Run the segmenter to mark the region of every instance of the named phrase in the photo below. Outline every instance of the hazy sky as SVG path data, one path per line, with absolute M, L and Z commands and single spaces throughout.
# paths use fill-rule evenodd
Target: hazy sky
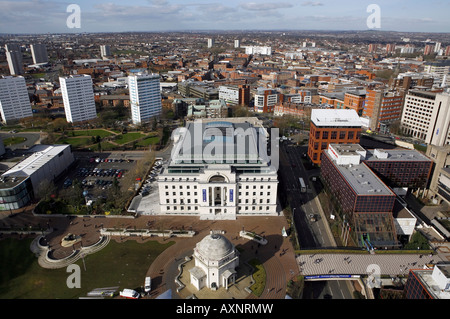
M 221 1 L 207 0 L 93 0 L 12 0 L 6 1 L 0 0 L 0 33 L 58 33 L 144 31 L 191 30 L 270 30 L 279 29 L 302 30 L 367 30 L 367 19 L 371 13 L 366 11 L 369 4 L 377 4 L 381 10 L 381 30 L 432 32 L 450 32 L 450 1 L 446 0 L 369 0 L 315 0 L 311 1 L 295 0 L 254 0 L 250 1 L 236 0 Z M 66 10 L 69 4 L 78 4 L 81 11 L 81 28 L 68 28 L 66 22 L 69 14 Z

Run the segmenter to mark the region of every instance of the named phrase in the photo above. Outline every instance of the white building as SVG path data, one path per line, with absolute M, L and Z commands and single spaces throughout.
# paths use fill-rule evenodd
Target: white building
M 246 54 L 255 55 L 257 54 L 262 55 L 272 55 L 272 48 L 267 46 L 246 46 L 245 48 L 245 52 Z
M 161 95 L 160 78 L 159 74 L 148 74 L 138 73 L 138 74 L 128 76 L 128 82 L 130 99 L 132 122 L 137 125 L 144 122 L 148 121 L 153 118 L 160 116 L 162 109 Z
M 235 86 L 219 86 L 219 99 L 224 100 L 227 104 L 234 105 L 238 105 L 240 100 L 240 91 L 239 87 Z
M 34 64 L 48 63 L 48 55 L 46 47 L 44 44 L 31 44 L 30 47 Z
M 189 270 L 191 283 L 199 290 L 205 287 L 215 290 L 221 287 L 228 289 L 230 284 L 235 283 L 236 277 L 236 269 L 239 265 L 239 254 L 232 243 L 227 238 L 220 234 L 212 233 L 201 240 L 194 249 L 194 256 L 195 266 Z
M 440 60 L 442 61 L 438 61 L 426 62 L 424 65 L 424 72 L 432 74 L 435 78 L 435 83 L 439 84 L 443 86 L 450 86 L 450 61 L 448 60 Z
M 3 123 L 7 123 L 12 120 L 16 120 L 32 116 L 32 112 L 31 105 L 26 85 L 25 78 L 21 76 L 4 76 L 0 78 L 0 111 Z
M 258 88 L 254 96 L 254 108 L 255 112 L 263 113 L 272 112 L 279 100 L 280 95 L 279 92 L 272 89 Z
M 238 39 L 234 41 L 234 48 L 240 48 L 240 39 L 239 41 Z
M 24 206 L 36 195 L 41 183 L 45 180 L 52 181 L 66 171 L 69 166 L 73 163 L 75 159 L 70 145 L 36 145 L 29 149 L 30 155 L 0 176 L 0 210 L 18 209 Z
M 214 39 L 210 38 L 206 41 L 208 41 L 208 48 L 212 48 L 213 47 L 215 43 Z
M 101 57 L 104 58 L 110 56 L 111 56 L 110 46 L 108 45 L 101 45 L 100 47 Z
M 164 215 L 187 215 L 198 216 L 202 219 L 216 220 L 223 219 L 234 220 L 238 215 L 259 216 L 278 216 L 277 209 L 277 154 L 274 150 L 269 159 L 267 153 L 268 133 L 256 118 L 227 118 L 225 119 L 205 119 L 187 123 L 186 127 L 176 130 L 172 137 L 174 142 L 171 160 L 164 167 L 158 178 L 160 205 L 160 213 Z
M 19 51 L 6 51 L 6 56 L 11 76 L 12 75 L 19 75 L 24 74 L 22 55 L 23 54 Z
M 71 76 L 59 78 L 64 106 L 67 122 L 72 122 L 72 123 L 91 120 L 97 117 L 92 80 L 90 75 L 72 75 Z
M 450 95 L 445 93 L 440 94 L 426 91 L 410 90 L 405 97 L 405 102 L 402 115 L 401 123 L 403 132 L 424 141 L 428 144 L 439 146 L 450 144 Z

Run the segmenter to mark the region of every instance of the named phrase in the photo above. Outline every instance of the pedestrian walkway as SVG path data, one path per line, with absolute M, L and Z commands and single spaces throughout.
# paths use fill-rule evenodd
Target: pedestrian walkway
M 305 276 L 320 275 L 368 275 L 375 267 L 379 267 L 380 273 L 382 275 L 398 276 L 399 275 L 407 275 L 410 269 L 423 269 L 425 265 L 443 261 L 436 255 L 406 254 L 301 254 L 296 258 L 300 267 L 300 273 Z
M 257 217 L 245 216 L 238 217 L 237 220 L 228 220 L 220 221 L 202 220 L 193 216 L 146 216 L 142 215 L 136 218 L 93 216 L 68 217 L 62 216 L 36 216 L 29 212 L 18 212 L 11 216 L 9 212 L 0 213 L 1 226 L 5 228 L 32 227 L 54 230 L 46 235 L 39 234 L 43 246 L 48 245 L 53 259 L 59 259 L 58 267 L 63 267 L 81 257 L 81 247 L 90 247 L 99 242 L 101 228 L 116 228 L 120 229 L 131 228 L 141 229 L 192 230 L 197 234 L 191 238 L 166 238 L 154 237 L 145 239 L 138 237 L 123 237 L 115 236 L 107 239 L 96 248 L 100 249 L 106 245 L 108 240 L 114 240 L 120 243 L 126 240 L 135 240 L 139 242 L 156 241 L 163 243 L 170 241 L 175 242 L 159 255 L 149 267 L 147 274 L 152 277 L 152 292 L 151 299 L 171 288 L 174 298 L 183 298 L 176 291 L 175 278 L 178 274 L 177 263 L 180 259 L 191 255 L 195 245 L 213 230 L 222 230 L 227 238 L 239 249 L 244 252 L 247 261 L 251 258 L 257 258 L 262 264 L 266 272 L 267 283 L 261 299 L 281 299 L 285 298 L 287 282 L 299 274 L 299 269 L 291 242 L 281 234 L 283 227 L 289 227 L 284 216 Z M 239 232 L 243 229 L 254 232 L 265 237 L 268 243 L 260 246 L 251 240 L 239 237 Z M 68 234 L 73 234 L 81 237 L 81 241 L 73 247 L 63 247 L 60 242 Z M 55 266 L 54 261 L 50 264 L 43 259 L 46 254 L 45 249 L 37 248 L 35 241 L 32 249 L 40 259 L 43 267 Z M 247 298 L 258 298 L 252 294 L 249 294 Z

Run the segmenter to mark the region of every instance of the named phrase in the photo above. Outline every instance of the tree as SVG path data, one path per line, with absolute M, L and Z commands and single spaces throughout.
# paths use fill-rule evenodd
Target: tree
M 56 188 L 53 182 L 48 179 L 43 179 L 39 184 L 36 191 L 35 196 L 39 199 L 41 199 L 47 201 L 51 199 L 51 195 L 55 193 L 56 192 Z

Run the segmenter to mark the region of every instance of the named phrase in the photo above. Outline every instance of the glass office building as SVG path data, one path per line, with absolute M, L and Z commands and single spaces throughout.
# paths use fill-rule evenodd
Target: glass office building
M 28 177 L 10 177 L 2 176 L 0 179 L 0 210 L 14 210 L 22 207 L 28 204 L 32 198 L 33 194 L 33 190 L 30 178 Z

